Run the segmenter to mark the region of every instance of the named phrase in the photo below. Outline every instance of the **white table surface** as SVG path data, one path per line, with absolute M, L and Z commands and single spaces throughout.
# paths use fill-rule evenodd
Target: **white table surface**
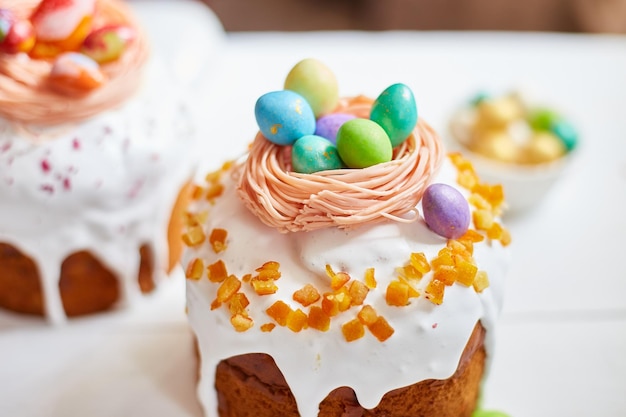
M 305 57 L 315 57 L 327 63 L 337 75 L 342 95 L 366 94 L 375 96 L 391 83 L 404 82 L 413 88 L 421 116 L 442 133 L 455 106 L 478 90 L 503 91 L 521 87 L 563 110 L 580 128 L 583 140 L 575 159 L 550 195 L 531 212 L 507 220 L 514 238 L 513 257 L 492 371 L 485 390 L 485 406 L 505 410 L 514 417 L 594 416 L 617 417 L 626 416 L 626 269 L 623 255 L 626 239 L 626 37 L 499 33 L 427 33 L 405 32 L 371 33 L 252 33 L 223 36 L 213 15 L 196 2 L 178 1 L 140 1 L 133 4 L 155 43 L 155 54 L 176 51 L 170 61 L 174 80 L 190 90 L 189 97 L 202 123 L 203 167 L 210 169 L 239 154 L 255 134 L 254 101 L 263 93 L 281 88 L 284 77 L 293 64 Z M 184 280 L 179 270 L 165 285 L 133 308 L 71 321 L 64 327 L 51 327 L 40 320 L 0 312 L 0 416 L 197 417 L 203 415 L 195 399 L 195 365 L 191 334 L 184 312 Z

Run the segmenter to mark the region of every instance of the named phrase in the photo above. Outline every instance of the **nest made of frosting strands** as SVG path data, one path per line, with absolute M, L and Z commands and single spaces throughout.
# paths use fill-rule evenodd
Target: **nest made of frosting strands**
M 13 54 L 0 54 L 0 115 L 14 123 L 44 125 L 55 125 L 83 120 L 98 114 L 105 110 L 117 107 L 130 97 L 139 87 L 143 68 L 149 54 L 147 39 L 127 5 L 119 0 L 98 0 L 96 4 L 96 13 L 93 20 L 93 27 L 121 24 L 131 27 L 136 31 L 136 38 L 129 44 L 120 58 L 113 62 L 102 65 L 101 69 L 107 79 L 104 85 L 84 96 L 68 96 L 60 94 L 50 87 L 47 80 L 54 61 L 48 59 L 32 59 L 24 53 Z M 40 1 L 28 0 L 0 0 L 0 7 L 12 10 L 16 15 L 27 18 Z
M 443 158 L 443 150 L 439 136 L 428 124 L 420 120 L 413 132 L 401 145 L 395 148 L 391 161 L 362 169 L 343 169 L 322 171 L 311 174 L 296 173 L 290 170 L 290 148 L 274 144 L 259 133 L 252 144 L 247 160 L 241 165 L 238 192 L 247 207 L 264 223 L 282 232 L 310 231 L 330 227 L 348 228 L 390 220 L 410 223 L 418 218 L 416 206 L 433 177 L 437 172 Z M 368 119 L 372 103 L 371 99 L 360 96 L 355 98 L 341 100 L 337 113 L 349 113 Z

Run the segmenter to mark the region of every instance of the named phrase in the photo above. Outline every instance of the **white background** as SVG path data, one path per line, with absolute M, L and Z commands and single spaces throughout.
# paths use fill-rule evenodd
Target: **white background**
M 223 36 L 213 14 L 196 2 L 176 0 L 132 2 L 153 40 L 154 53 L 171 67 L 173 81 L 183 85 L 198 116 L 203 158 L 201 171 L 212 168 L 242 152 L 255 133 L 253 110 L 256 99 L 265 92 L 281 89 L 286 72 L 301 58 L 314 57 L 324 61 L 337 75 L 342 95 L 366 94 L 374 97 L 391 83 L 404 82 L 414 90 L 420 115 L 444 135 L 448 118 L 455 107 L 479 90 L 499 92 L 519 87 L 565 112 L 579 127 L 583 140 L 570 165 L 546 198 L 531 211 L 506 220 L 514 238 L 512 265 L 508 279 L 505 306 L 497 339 L 497 351 L 485 392 L 485 406 L 505 410 L 514 417 L 583 416 L 622 417 L 626 415 L 626 186 L 626 37 L 546 34 L 419 32 L 286 34 L 280 33 L 252 33 Z M 195 399 L 195 361 L 192 338 L 184 312 L 184 280 L 179 272 L 134 308 L 71 321 L 64 327 L 52 327 L 40 320 L 0 312 L 0 416 L 100 416 L 201 417 L 201 410 Z

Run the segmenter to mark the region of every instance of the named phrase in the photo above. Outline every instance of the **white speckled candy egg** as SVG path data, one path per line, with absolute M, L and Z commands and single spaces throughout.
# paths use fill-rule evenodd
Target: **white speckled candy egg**
M 315 59 L 304 59 L 295 65 L 288 74 L 285 81 L 284 88 L 298 93 L 305 97 L 311 106 L 316 117 L 329 113 L 336 108 L 339 98 L 338 82 L 333 72 L 323 63 Z
M 255 115 L 258 126 L 261 132 L 268 140 L 279 145 L 291 145 L 299 138 L 306 135 L 312 135 L 315 131 L 315 117 L 309 103 L 299 94 L 292 91 L 283 90 L 266 93 L 257 100 L 255 107 Z

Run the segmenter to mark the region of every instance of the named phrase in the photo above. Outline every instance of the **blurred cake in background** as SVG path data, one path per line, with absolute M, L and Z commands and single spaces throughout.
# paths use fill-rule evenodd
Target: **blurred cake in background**
M 552 108 L 531 104 L 521 93 L 514 92 L 505 95 L 491 96 L 481 93 L 457 111 L 452 117 L 450 122 L 451 146 L 462 151 L 471 159 L 480 175 L 486 180 L 502 183 L 507 191 L 508 212 L 518 212 L 531 208 L 547 193 L 562 171 L 571 154 L 577 146 L 579 140 L 577 131 L 572 123 Z
M 47 316 L 52 322 L 62 322 L 66 317 L 94 313 L 134 300 L 142 293 L 148 293 L 177 264 L 181 251 L 180 238 L 183 212 L 193 168 L 194 134 L 185 106 L 160 63 L 151 55 L 146 37 L 128 6 L 120 0 L 74 0 L 58 1 L 0 0 L 0 307 L 22 313 Z

